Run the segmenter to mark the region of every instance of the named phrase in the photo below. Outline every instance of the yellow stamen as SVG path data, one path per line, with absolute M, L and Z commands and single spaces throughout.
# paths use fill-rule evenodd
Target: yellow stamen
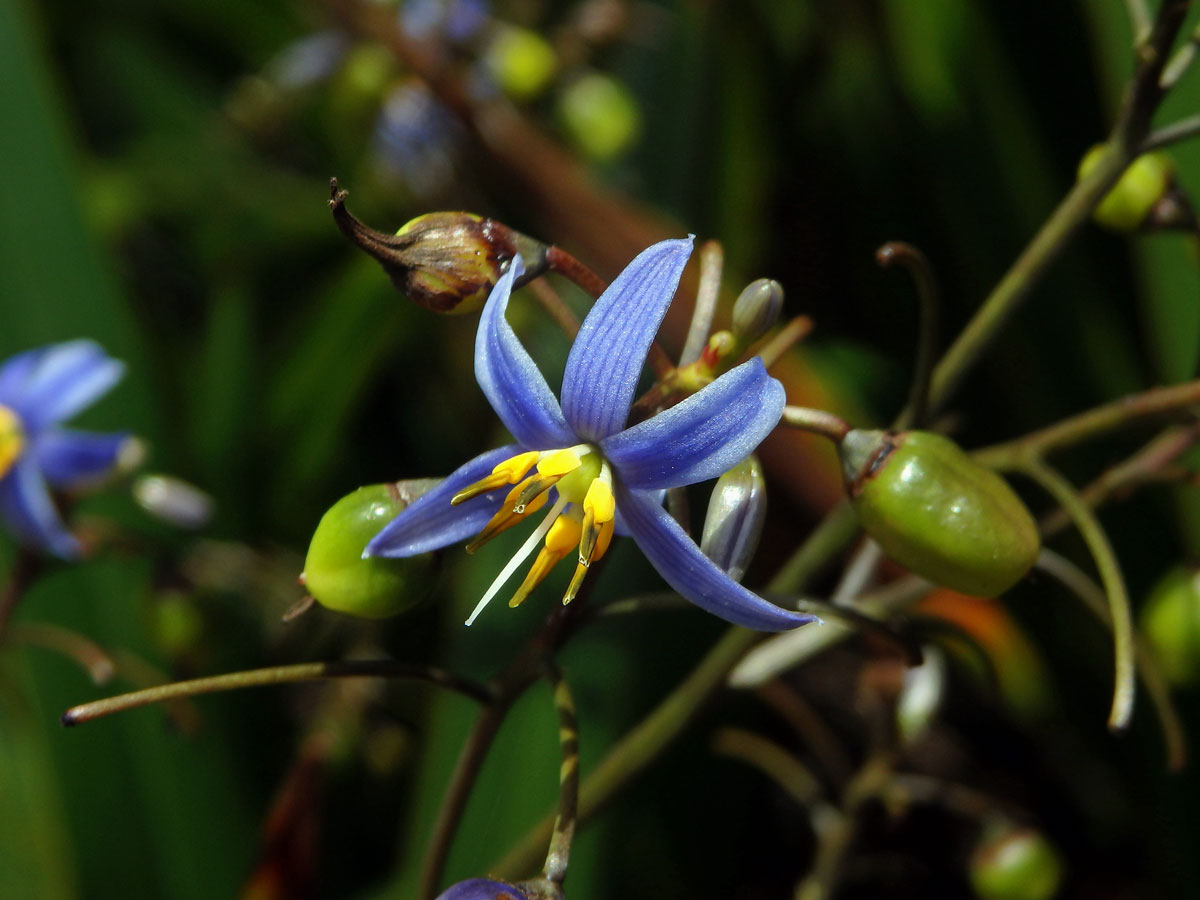
M 601 472 L 601 476 L 593 480 L 584 499 L 583 506 L 585 513 L 591 512 L 598 523 L 603 523 L 613 520 L 615 516 L 615 500 L 612 490 L 611 483 L 603 478 L 607 473 L 606 466 Z
M 537 464 L 538 472 L 544 475 L 561 477 L 578 468 L 581 464 L 581 457 L 574 447 L 555 451 L 543 457 Z
M 507 484 L 515 484 L 521 481 L 537 461 L 540 454 L 536 451 L 527 451 L 503 461 L 494 468 L 491 474 L 459 491 L 451 500 L 451 505 L 456 505 Z
M 591 563 L 600 559 L 609 547 L 615 528 L 615 518 L 610 518 L 604 522 L 597 522 L 593 510 L 588 509 L 585 502 L 585 512 L 581 532 L 577 566 L 561 602 L 565 605 L 574 599 L 582 585 Z
M 20 420 L 16 413 L 7 406 L 0 405 L 0 477 L 4 477 L 20 457 L 23 451 L 25 442 Z
M 548 495 L 545 489 L 551 485 L 545 485 L 537 495 L 526 499 L 525 494 L 528 493 L 527 482 L 534 481 L 538 476 L 534 476 L 512 489 L 507 496 L 502 506 L 476 537 L 466 545 L 467 553 L 473 553 L 497 535 L 522 521 L 529 515 L 541 509 L 547 501 Z
M 524 581 L 509 602 L 509 606 L 514 608 L 520 605 L 537 586 L 543 581 L 555 564 L 565 557 L 577 544 L 580 538 L 581 528 L 579 521 L 567 513 L 557 518 L 546 535 L 545 546 L 540 552 Z

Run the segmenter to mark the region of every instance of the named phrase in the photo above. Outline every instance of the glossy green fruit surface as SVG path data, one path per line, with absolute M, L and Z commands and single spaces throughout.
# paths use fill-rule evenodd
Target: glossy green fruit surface
M 1140 622 L 1143 633 L 1167 679 L 1177 685 L 1194 685 L 1200 682 L 1200 568 L 1181 566 L 1170 571 L 1156 584 L 1140 614 Z
M 312 538 L 301 577 L 309 593 L 320 603 L 330 609 L 367 618 L 381 618 L 404 611 L 419 602 L 426 595 L 432 576 L 432 557 L 428 555 L 401 559 L 373 557 L 363 560 L 362 553 L 367 543 L 415 497 L 406 498 L 396 485 L 378 484 L 360 488 L 339 500 L 322 517 Z
M 863 528 L 893 560 L 933 582 L 969 595 L 992 597 L 1008 589 L 1031 568 L 1041 547 L 1036 525 L 1021 500 L 1000 476 L 976 463 L 948 438 L 929 432 L 913 431 L 898 433 L 852 429 L 839 447 L 849 496 Z
M 1056 895 L 1062 876 L 1062 867 L 1055 850 L 1039 832 L 1033 829 L 1008 825 L 991 827 L 972 856 L 970 863 L 970 880 L 977 896 L 983 900 L 1049 900 Z

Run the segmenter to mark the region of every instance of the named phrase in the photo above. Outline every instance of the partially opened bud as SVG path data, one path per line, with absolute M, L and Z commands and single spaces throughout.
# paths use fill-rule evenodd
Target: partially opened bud
M 732 317 L 732 329 L 735 336 L 745 344 L 755 341 L 769 330 L 779 318 L 784 298 L 783 286 L 773 279 L 761 278 L 752 282 L 743 289 L 735 302 Z
M 1175 164 L 1165 153 L 1153 152 L 1136 157 L 1093 211 L 1093 218 L 1097 223 L 1115 231 L 1128 232 L 1145 227 L 1189 227 L 1183 220 L 1194 221 L 1185 198 L 1174 190 Z M 1106 145 L 1100 144 L 1092 148 L 1084 157 L 1079 166 L 1079 178 L 1087 177 L 1106 151 Z
M 433 568 L 430 555 L 405 558 L 362 557 L 366 544 L 420 493 L 401 491 L 409 482 L 397 485 L 379 484 L 361 488 L 338 501 L 322 517 L 312 538 L 301 579 L 309 593 L 322 605 L 337 611 L 368 618 L 379 618 L 405 611 L 422 599 L 430 582 Z
M 462 314 L 478 311 L 510 260 L 519 253 L 527 267 L 522 283 L 543 271 L 547 247 L 496 222 L 467 212 L 438 212 L 422 215 L 408 222 L 393 235 L 368 228 L 345 208 L 346 191 L 339 190 L 335 178 L 331 183 L 330 205 L 335 221 L 346 236 L 381 264 L 398 290 L 420 305 L 439 313 Z
M 922 663 L 906 669 L 896 707 L 896 719 L 899 736 L 905 745 L 911 745 L 925 734 L 940 708 L 946 685 L 946 665 L 944 656 L 936 646 L 928 645 L 922 647 Z
M 1031 568 L 1041 547 L 1037 527 L 1023 503 L 1000 476 L 975 462 L 947 437 L 928 432 L 912 431 L 899 433 L 851 430 L 839 446 L 847 490 L 861 525 L 892 559 L 932 582 L 970 595 L 992 597 L 1008 589 Z
M 1041 833 L 1029 827 L 1019 827 L 999 820 L 989 825 L 971 858 L 969 872 L 971 882 L 977 896 L 983 900 L 1050 900 L 1057 892 L 1062 875 L 1062 867 L 1057 853 Z
M 204 527 L 211 521 L 214 511 L 214 501 L 212 497 L 197 487 L 174 476 L 159 474 L 149 474 L 137 479 L 132 488 L 134 499 L 149 514 L 176 527 L 195 530 Z
M 741 580 L 757 548 L 766 514 L 766 494 L 765 481 L 761 465 L 755 456 L 751 455 L 719 478 L 711 495 L 702 534 L 701 550 L 715 563 L 724 570 L 736 581 Z
M 1165 676 L 1173 683 L 1179 685 L 1192 685 L 1200 683 L 1200 569 L 1193 567 L 1179 567 L 1169 572 L 1153 588 L 1140 616 L 1141 627 Z

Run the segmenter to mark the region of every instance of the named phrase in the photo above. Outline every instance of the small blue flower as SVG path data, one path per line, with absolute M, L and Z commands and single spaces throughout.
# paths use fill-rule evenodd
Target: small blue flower
M 453 885 L 437 897 L 436 900 L 529 900 L 529 895 L 524 891 L 512 885 L 505 883 L 483 878 L 474 878 Z
M 690 239 L 659 242 L 639 255 L 602 294 L 585 320 L 567 358 L 560 404 L 504 317 L 514 281 L 523 271 L 519 256 L 499 280 L 484 307 L 476 338 L 475 376 L 488 400 L 517 443 L 477 456 L 404 510 L 367 545 L 366 555 L 402 557 L 434 550 L 476 535 L 468 551 L 550 503 L 549 513 L 485 594 L 468 625 L 544 537 L 545 545 L 509 605 L 518 605 L 557 562 L 578 545 L 578 565 L 563 602 L 573 599 L 590 563 L 601 557 L 616 529 L 629 533 L 666 582 L 688 600 L 727 621 L 761 630 L 784 630 L 811 621 L 813 617 L 778 607 L 738 584 L 708 558 L 662 507 L 662 491 L 717 477 L 747 456 L 779 422 L 785 401 L 783 385 L 768 375 L 759 357 L 734 368 L 676 406 L 626 429 L 625 424 L 649 346 L 673 297 L 692 247 Z
M 0 518 L 26 545 L 69 560 L 79 556 L 79 544 L 62 523 L 50 495 L 50 489 L 71 489 L 108 473 L 130 439 L 126 434 L 96 434 L 57 427 L 63 422 L 92 404 L 115 384 L 123 374 L 123 364 L 108 357 L 95 342 L 80 340 L 23 352 L 0 365 Z

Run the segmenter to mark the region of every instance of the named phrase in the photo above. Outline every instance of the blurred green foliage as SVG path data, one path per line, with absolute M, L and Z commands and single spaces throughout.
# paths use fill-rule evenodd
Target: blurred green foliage
M 0 358 L 37 344 L 88 335 L 130 364 L 128 378 L 82 423 L 134 429 L 152 444 L 152 467 L 190 479 L 217 497 L 219 513 L 207 536 L 252 547 L 251 575 L 241 576 L 234 553 L 198 560 L 188 542 L 150 523 L 118 492 L 83 509 L 123 521 L 142 544 L 42 579 L 23 601 L 16 621 L 60 623 L 137 660 L 101 689 L 61 657 L 15 643 L 0 655 L 0 893 L 8 898 L 235 898 L 264 857 L 263 819 L 331 690 L 304 687 L 202 698 L 186 711 L 140 710 L 66 732 L 56 722 L 69 705 L 140 683 L 147 665 L 178 677 L 344 654 L 354 649 L 440 664 L 485 679 L 532 633 L 560 583 L 554 579 L 518 612 L 496 610 L 468 632 L 458 624 L 516 542 L 503 538 L 474 556 L 447 552 L 437 600 L 398 621 L 362 625 L 319 610 L 285 628 L 278 623 L 306 541 L 325 508 L 360 484 L 442 474 L 501 438 L 470 371 L 474 321 L 436 318 L 397 296 L 381 272 L 342 241 L 325 207 L 328 177 L 340 176 L 361 218 L 383 229 L 435 208 L 471 208 L 600 261 L 610 249 L 553 231 L 572 210 L 550 209 L 464 131 L 445 154 L 454 176 L 429 190 L 390 176 L 374 162 L 376 116 L 385 92 L 410 75 L 381 45 L 361 42 L 327 83 L 285 92 L 263 75 L 280 50 L 333 22 L 341 3 L 124 0 L 108 4 L 0 2 Z M 917 328 L 907 286 L 871 262 L 885 239 L 909 239 L 929 254 L 943 285 L 946 336 L 960 327 L 1072 182 L 1080 155 L 1104 135 L 1131 64 L 1124 5 L 878 0 L 726 3 L 668 0 L 633 6 L 629 38 L 596 51 L 590 63 L 620 78 L 640 107 L 639 142 L 628 154 L 588 169 L 597 182 L 726 245 L 727 288 L 764 274 L 785 284 L 789 310 L 817 320 L 811 353 L 819 372 L 883 423 L 903 401 Z M 956 778 L 1017 795 L 1063 849 L 1069 896 L 1186 896 L 1198 881 L 1195 771 L 1167 779 L 1149 715 L 1120 740 L 1102 731 L 1110 664 L 1100 630 L 1054 588 L 1023 586 L 1011 606 L 1048 663 L 1063 700 L 1051 719 L 1028 731 L 994 708 L 979 714 L 966 686 L 955 704 Z M 965 446 L 997 441 L 1148 384 L 1194 378 L 1200 353 L 1200 287 L 1194 238 L 1125 239 L 1091 229 L 1070 249 L 954 403 Z M 803 821 L 754 773 L 713 757 L 707 720 L 578 840 L 567 885 L 572 900 L 618 896 L 677 897 L 784 897 L 809 844 Z M 349 761 L 330 762 L 310 800 L 319 812 L 314 897 L 411 897 L 432 820 L 475 707 L 463 698 L 400 685 L 363 719 Z M 585 771 L 694 664 L 720 627 L 692 612 L 603 620 L 563 654 L 578 703 Z M 489 759 L 451 858 L 446 881 L 482 874 L 554 801 L 558 763 L 553 710 L 541 686 L 520 702 Z M 1200 553 L 1200 502 L 1186 492 L 1141 495 L 1104 513 L 1136 596 L 1177 560 Z M 943 822 L 926 822 L 924 836 L 900 838 L 875 821 L 862 839 L 879 855 L 908 855 L 910 896 L 961 896 L 967 844 Z M 199 659 L 166 659 L 155 645 L 147 609 L 186 572 L 207 639 Z M 759 580 L 803 535 L 812 516 L 780 493 L 774 503 Z M 617 547 L 603 579 L 603 597 L 657 589 L 655 576 L 631 548 Z M 836 655 L 807 682 L 840 727 L 847 723 L 849 655 Z M 577 3 L 495 2 L 495 14 L 561 36 Z M 512 315 L 549 370 L 561 365 L 566 344 L 530 309 Z M 1161 113 L 1165 123 L 1200 109 L 1200 74 L 1191 72 Z M 1200 144 L 1173 148 L 1183 189 L 1200 190 Z M 1082 481 L 1127 444 L 1120 442 L 1067 460 Z M 761 709 L 721 705 L 742 724 L 775 727 Z M 543 98 L 523 113 L 552 130 L 553 103 Z M 376 752 L 389 725 L 406 736 L 395 753 Z M 847 881 L 846 896 L 876 896 L 862 872 Z M 1194 692 L 1180 698 L 1196 740 Z

